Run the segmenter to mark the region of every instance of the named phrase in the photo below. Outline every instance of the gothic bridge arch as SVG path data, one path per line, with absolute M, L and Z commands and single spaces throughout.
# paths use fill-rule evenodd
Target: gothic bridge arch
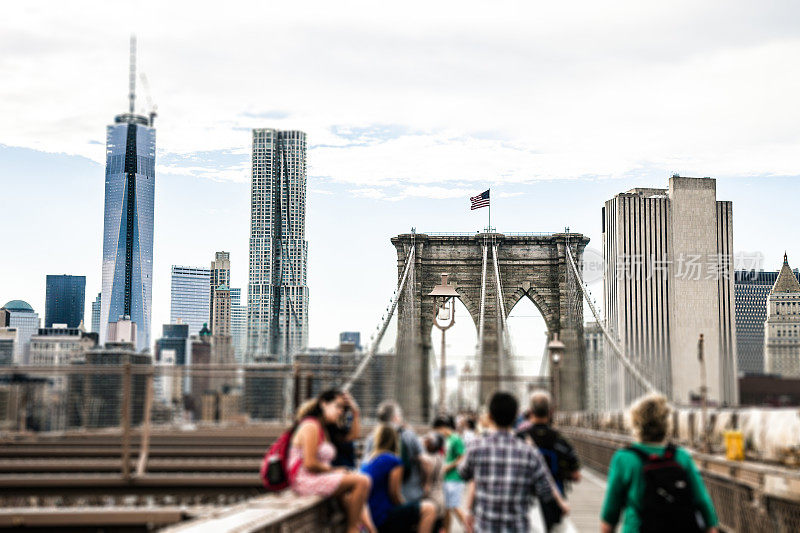
M 487 254 L 484 300 L 484 327 L 479 366 L 482 376 L 497 376 L 501 367 L 500 358 L 504 352 L 502 340 L 502 323 L 498 303 L 492 247 L 496 246 L 498 267 L 505 310 L 507 315 L 520 299 L 529 297 L 540 311 L 550 333 L 557 332 L 566 348 L 560 371 L 561 381 L 572 385 L 560 389 L 559 405 L 566 410 L 578 410 L 584 407 L 584 375 L 583 308 L 579 286 L 570 270 L 565 250 L 569 246 L 580 268 L 584 249 L 590 240 L 578 233 L 536 234 L 514 234 L 484 233 L 459 235 L 403 234 L 391 239 L 398 253 L 398 276 L 402 277 L 410 249 L 415 246 L 414 260 L 404 292 L 398 303 L 398 330 L 394 373 L 396 397 L 410 420 L 428 420 L 432 413 L 429 367 L 434 309 L 433 297 L 427 296 L 445 273 L 449 274 L 475 324 L 479 325 L 484 246 Z M 484 379 L 481 383 L 479 400 L 483 402 L 497 386 L 498 382 Z

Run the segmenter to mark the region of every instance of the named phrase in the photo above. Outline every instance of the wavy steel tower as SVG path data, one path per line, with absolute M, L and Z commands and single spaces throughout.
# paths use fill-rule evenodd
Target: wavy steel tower
M 150 337 L 152 290 L 154 201 L 155 177 L 155 131 L 153 124 L 155 113 L 151 113 L 149 118 L 135 113 L 136 40 L 131 37 L 129 112 L 115 116 L 114 124 L 107 127 L 103 255 L 101 306 L 100 343 L 108 341 L 108 325 L 126 316 L 137 326 L 136 348 L 139 352 L 150 347 Z
M 293 354 L 307 346 L 309 293 L 306 275 L 308 244 L 305 238 L 306 182 L 306 134 L 299 131 L 280 131 L 272 129 L 253 129 L 251 201 L 251 224 L 249 258 L 248 325 L 248 352 L 251 359 L 274 359 L 287 362 Z

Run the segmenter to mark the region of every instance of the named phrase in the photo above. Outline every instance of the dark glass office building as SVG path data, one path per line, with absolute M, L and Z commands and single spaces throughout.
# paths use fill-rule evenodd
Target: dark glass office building
M 737 348 L 737 366 L 739 374 L 760 374 L 764 372 L 764 325 L 767 318 L 767 297 L 777 278 L 778 271 L 768 271 L 736 270 L 734 286 Z M 800 281 L 800 272 L 796 268 L 793 273 Z
M 85 301 L 85 290 L 86 276 L 60 275 L 46 275 L 46 284 L 45 328 L 50 328 L 55 324 L 65 324 L 70 328 L 75 328 L 79 326 L 84 317 Z
M 189 324 L 164 324 L 162 328 L 162 337 L 156 341 L 155 354 L 155 361 L 161 361 L 161 354 L 163 350 L 174 350 L 175 354 L 175 364 L 183 367 L 186 363 L 186 357 L 189 334 Z

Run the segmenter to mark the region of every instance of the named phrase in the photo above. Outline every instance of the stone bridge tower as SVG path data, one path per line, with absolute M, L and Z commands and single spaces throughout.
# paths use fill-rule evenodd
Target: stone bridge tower
M 432 355 L 431 335 L 434 315 L 434 300 L 428 294 L 439 281 L 442 273 L 449 274 L 473 320 L 475 327 L 479 327 L 484 248 L 487 256 L 484 301 L 484 324 L 479 366 L 481 376 L 479 400 L 483 403 L 498 386 L 503 367 L 502 318 L 498 308 L 497 287 L 492 248 L 496 246 L 501 292 L 507 314 L 521 298 L 530 298 L 541 312 L 550 334 L 557 332 L 566 348 L 560 370 L 560 382 L 569 386 L 561 386 L 558 403 L 562 410 L 578 410 L 584 407 L 584 372 L 583 305 L 579 284 L 571 271 L 565 249 L 568 244 L 580 270 L 582 266 L 583 251 L 590 240 L 578 233 L 542 234 L 517 234 L 481 233 L 477 234 L 449 235 L 403 234 L 391 239 L 398 252 L 398 275 L 402 277 L 410 249 L 416 245 L 414 262 L 398 305 L 398 331 L 394 372 L 395 397 L 403 407 L 407 418 L 414 421 L 427 421 L 433 413 L 430 385 L 429 359 Z

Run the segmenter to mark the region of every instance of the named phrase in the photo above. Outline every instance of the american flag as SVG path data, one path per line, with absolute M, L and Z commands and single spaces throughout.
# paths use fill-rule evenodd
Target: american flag
M 471 210 L 473 210 L 488 206 L 490 205 L 490 192 L 491 191 L 487 190 L 482 193 L 476 196 L 470 198 L 471 204 Z

